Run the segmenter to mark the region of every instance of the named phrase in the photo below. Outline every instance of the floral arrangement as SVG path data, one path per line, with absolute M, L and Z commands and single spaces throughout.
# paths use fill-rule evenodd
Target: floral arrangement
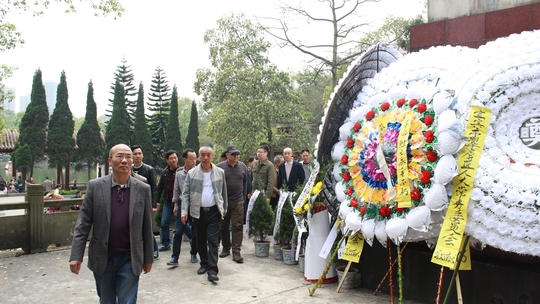
M 428 110 L 425 98 L 420 101 L 416 99 L 407 100 L 402 98 L 394 102 L 385 102 L 367 112 L 364 118 L 356 122 L 351 129 L 351 133 L 346 142 L 345 154 L 341 158 L 342 177 L 345 184 L 349 205 L 360 213 L 362 218 L 371 219 L 377 217 L 386 218 L 407 213 L 410 208 L 400 208 L 395 200 L 395 196 L 389 200 L 389 186 L 395 188 L 397 183 L 398 166 L 397 161 L 398 138 L 403 119 L 411 117 L 406 150 L 407 156 L 407 178 L 412 181 L 410 196 L 413 206 L 417 206 L 421 200 L 423 190 L 429 188 L 438 156 L 433 146 L 438 141 L 435 135 L 434 113 L 432 109 Z M 377 155 L 381 148 L 387 167 L 386 175 Z
M 322 192 L 324 189 L 324 185 L 323 181 L 327 173 L 334 165 L 332 161 L 320 170 L 320 165 L 317 161 L 315 166 L 312 170 L 312 175 L 308 178 L 304 186 L 296 189 L 294 196 L 297 199 L 294 208 L 295 216 L 300 220 L 306 220 L 312 216 L 312 215 L 325 210 L 328 208 L 327 204 L 322 197 Z
M 355 229 L 383 237 L 395 227 L 390 224 L 400 219 L 407 229 L 399 231 L 406 241 L 425 240 L 433 244 L 438 235 L 437 227 L 444 215 L 451 191 L 451 180 L 458 172 L 449 170 L 463 142 L 463 128 L 471 106 L 480 106 L 492 109 L 491 121 L 479 165 L 477 169 L 469 207 L 465 232 L 471 236 L 471 241 L 516 253 L 540 256 L 540 237 L 532 232 L 540 230 L 540 188 L 537 181 L 540 177 L 540 141 L 526 131 L 540 124 L 540 109 L 538 105 L 540 78 L 540 31 L 515 34 L 486 44 L 478 49 L 444 46 L 405 55 L 377 74 L 364 85 L 353 104 L 352 110 L 340 129 L 339 141 L 333 146 L 331 158 L 339 162 L 333 169 L 336 195 L 340 203 L 340 218 L 356 218 Z M 401 210 L 394 200 L 388 200 L 388 182 L 395 187 L 396 165 L 392 156 L 387 152 L 388 178 L 381 169 L 375 153 L 379 148 L 389 151 L 396 143 L 395 136 L 403 126 L 403 122 L 389 114 L 396 110 L 414 111 L 413 120 L 421 124 L 422 144 L 418 145 L 411 133 L 407 143 L 407 173 L 410 178 L 410 198 L 413 206 Z M 375 129 L 381 117 L 388 117 L 385 128 L 381 131 Z M 410 220 L 410 216 L 422 213 L 422 226 Z M 327 145 L 321 133 L 315 148 Z M 329 120 L 327 107 L 323 121 Z M 333 95 L 338 93 L 340 88 L 336 87 Z

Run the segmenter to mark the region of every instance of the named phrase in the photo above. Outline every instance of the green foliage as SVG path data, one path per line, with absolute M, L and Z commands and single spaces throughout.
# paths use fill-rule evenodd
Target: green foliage
M 266 55 L 270 46 L 261 27 L 251 22 L 243 15 L 231 15 L 218 21 L 218 28 L 205 32 L 205 42 L 209 45 L 211 68 L 197 70 L 196 93 L 202 96 L 205 110 L 211 110 L 209 123 L 206 132 L 217 146 L 226 146 L 233 141 L 243 153 L 255 151 L 260 142 L 266 142 L 271 146 L 307 146 L 310 136 L 308 127 L 299 111 L 301 106 L 297 95 L 293 93 L 293 87 L 288 74 L 280 71 L 270 63 Z M 281 134 L 276 134 L 276 127 L 286 131 Z
M 400 17 L 390 16 L 386 17 L 383 25 L 378 29 L 369 33 L 361 40 L 360 45 L 361 50 L 364 51 L 373 45 L 381 43 L 392 43 L 397 45 L 408 52 L 410 51 L 410 28 L 415 25 L 422 24 L 426 22 L 422 16 L 423 15 L 418 15 L 412 18 L 408 19 Z
M 46 100 L 45 89 L 42 80 L 42 74 L 40 68 L 34 73 L 31 95 L 31 101 L 27 108 L 19 126 L 19 147 L 23 147 L 26 143 L 30 149 L 31 155 L 30 161 L 32 165 L 30 167 L 30 175 L 33 175 L 33 164 L 41 160 L 45 154 L 46 138 L 46 131 L 49 118 L 49 114 Z M 25 162 L 26 164 L 26 161 L 18 157 L 18 161 Z M 20 165 L 15 164 L 16 167 Z
M 178 155 L 181 155 L 183 148 L 181 141 L 181 137 L 179 124 L 178 117 L 178 102 L 177 89 L 174 85 L 171 98 L 170 109 L 168 120 L 166 136 L 164 147 L 164 151 L 173 150 L 177 151 Z M 182 160 L 179 156 L 179 165 L 182 165 Z
M 192 101 L 190 115 L 189 125 L 187 134 L 186 138 L 185 147 L 195 149 L 193 150 L 198 151 L 200 147 L 199 139 L 198 116 L 197 107 L 195 101 Z
M 79 190 L 75 190 L 76 189 L 72 190 L 60 190 L 60 195 L 66 196 L 67 195 L 75 195 Z M 84 195 L 86 192 L 86 190 L 81 190 L 80 189 L 82 195 Z
M 13 162 L 15 165 L 16 170 L 21 171 L 31 171 L 33 167 L 32 157 L 31 152 L 31 150 L 28 144 L 24 144 L 24 145 L 17 147 L 17 149 L 13 152 L 12 156 Z
M 88 176 L 90 176 L 91 168 L 100 161 L 101 158 L 105 151 L 105 143 L 101 135 L 101 130 L 97 120 L 97 110 L 93 95 L 93 84 L 90 80 L 88 84 L 87 99 L 85 120 L 77 133 L 77 144 L 78 148 L 75 153 L 75 160 L 86 163 L 88 170 Z
M 73 153 L 73 149 L 75 145 L 75 141 L 73 137 L 74 131 L 74 123 L 73 116 L 70 110 L 68 102 L 68 90 L 66 80 L 65 72 L 62 71 L 59 85 L 57 91 L 57 103 L 49 121 L 47 141 L 47 150 L 49 167 L 62 166 L 68 165 Z
M 249 219 L 250 226 L 249 229 L 249 234 L 255 238 L 255 241 L 265 241 L 267 237 L 273 228 L 273 221 L 274 213 L 270 205 L 266 201 L 266 197 L 262 194 L 260 194 L 254 203 Z
M 144 154 L 144 162 L 152 166 L 156 166 L 156 160 L 152 152 L 153 150 L 152 139 L 149 131 L 147 126 L 145 113 L 144 98 L 144 90 L 142 81 L 139 86 L 137 105 L 135 115 L 134 129 L 132 135 L 132 144 L 142 146 Z
M 19 112 L 15 113 L 14 111 L 6 109 L 0 111 L 0 116 L 2 119 L 5 128 L 11 130 L 18 130 L 21 120 L 24 114 L 24 112 Z
M 291 202 L 287 199 L 283 206 L 281 214 L 280 221 L 279 232 L 282 244 L 285 246 L 290 246 L 296 224 L 293 214 L 293 208 Z
M 115 94 L 112 115 L 106 129 L 105 142 L 106 146 L 105 153 L 105 164 L 108 157 L 108 151 L 114 146 L 118 144 L 123 144 L 130 145 L 130 131 L 127 114 L 125 107 L 124 90 L 122 85 L 117 81 L 115 85 Z
M 169 116 L 170 107 L 169 86 L 164 72 L 161 67 L 157 67 L 151 81 L 149 97 L 148 108 L 152 113 L 149 118 L 149 129 L 152 139 L 154 148 L 153 152 L 156 160 L 156 169 L 160 169 L 165 168 L 166 164 L 164 157 L 164 151 L 165 136 L 167 129 L 167 124 Z

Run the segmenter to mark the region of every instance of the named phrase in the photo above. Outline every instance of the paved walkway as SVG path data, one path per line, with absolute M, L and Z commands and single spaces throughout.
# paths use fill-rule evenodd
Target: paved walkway
M 242 251 L 245 261 L 242 265 L 233 262 L 231 256 L 219 259 L 220 281 L 214 284 L 207 281 L 207 275 L 196 275 L 199 264 L 189 263 L 189 244 L 183 241 L 179 267 L 167 266 L 171 251 L 162 253 L 149 274 L 141 275 L 138 296 L 138 303 L 310 303 L 358 303 L 377 304 L 390 303 L 388 294 L 372 295 L 374 291 L 361 288 L 342 290 L 336 294 L 337 283 L 325 285 L 317 290 L 312 298 L 308 295 L 308 291 L 314 284 L 305 281 L 297 265 L 286 265 L 281 261 L 276 260 L 271 256 L 267 258 L 258 258 L 254 256 L 254 247 L 251 240 L 244 240 Z M 79 276 L 70 273 L 68 261 L 71 249 L 65 248 L 40 254 L 22 255 L 22 251 L 0 253 L 0 304 L 15 303 L 58 303 L 75 304 L 98 303 L 92 272 L 86 266 L 86 256 Z M 405 301 L 406 304 L 414 304 L 419 302 Z

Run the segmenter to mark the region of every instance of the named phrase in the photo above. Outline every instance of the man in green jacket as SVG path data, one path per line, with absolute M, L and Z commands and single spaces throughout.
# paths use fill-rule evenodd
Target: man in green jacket
M 273 188 L 276 177 L 276 173 L 273 164 L 268 159 L 269 147 L 265 144 L 261 144 L 257 150 L 257 160 L 253 161 L 252 173 L 253 177 L 252 182 L 252 191 L 257 190 L 264 191 L 264 195 L 266 196 L 267 203 L 270 203 Z

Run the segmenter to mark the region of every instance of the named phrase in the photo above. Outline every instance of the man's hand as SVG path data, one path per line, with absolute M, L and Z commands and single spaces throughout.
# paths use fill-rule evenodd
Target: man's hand
M 223 214 L 223 218 L 225 218 L 227 214 L 227 212 L 224 212 Z
M 251 194 L 247 194 L 248 201 L 251 197 Z
M 181 220 L 184 225 L 186 224 L 188 216 L 186 215 L 188 214 L 182 214 L 181 216 Z
M 152 268 L 152 265 L 154 264 L 150 263 L 148 264 L 144 264 L 143 267 L 144 274 L 146 274 L 150 272 Z
M 270 198 L 267 198 L 266 201 L 269 205 L 270 203 Z
M 178 209 L 178 203 L 174 203 L 173 211 L 173 215 L 176 216 Z
M 79 274 L 80 269 L 81 267 L 82 261 L 70 261 L 70 271 L 75 274 Z

